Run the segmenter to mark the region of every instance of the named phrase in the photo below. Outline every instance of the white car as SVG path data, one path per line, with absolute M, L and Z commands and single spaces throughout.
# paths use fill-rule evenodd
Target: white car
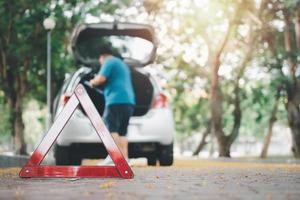
M 113 22 L 115 23 L 82 24 L 76 27 L 72 36 L 72 51 L 79 68 L 75 73 L 65 79 L 62 87 L 55 99 L 53 106 L 53 117 L 57 117 L 77 85 L 82 82 L 98 111 L 102 116 L 105 103 L 101 88 L 93 89 L 84 84 L 98 72 L 99 68 L 97 58 L 95 51 L 108 41 L 130 67 L 131 71 L 133 85 L 136 97 L 136 104 L 134 114 L 129 123 L 127 136 L 129 144 L 129 158 L 147 157 L 148 165 L 156 165 L 157 159 L 162 166 L 172 165 L 173 161 L 174 123 L 172 112 L 167 97 L 163 94 L 153 76 L 146 72 L 147 65 L 151 64 L 155 58 L 157 44 L 153 29 L 151 26 L 140 24 Z M 78 107 L 57 140 L 55 147 L 55 157 L 57 165 L 80 165 L 82 160 L 86 158 L 92 159 L 105 158 L 107 153 L 92 125 L 82 109 Z

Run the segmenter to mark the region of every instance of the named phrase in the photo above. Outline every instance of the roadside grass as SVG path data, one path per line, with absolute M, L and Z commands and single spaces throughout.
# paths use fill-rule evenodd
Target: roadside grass
M 260 169 L 278 169 L 276 168 L 285 169 L 293 169 L 300 170 L 300 164 L 292 163 L 264 163 L 252 161 L 246 162 L 235 160 L 225 160 L 227 161 L 221 160 L 211 160 L 191 159 L 176 159 L 173 166 L 176 167 L 184 167 L 205 168 L 232 168 L 247 169 L 251 169 L 255 168 Z

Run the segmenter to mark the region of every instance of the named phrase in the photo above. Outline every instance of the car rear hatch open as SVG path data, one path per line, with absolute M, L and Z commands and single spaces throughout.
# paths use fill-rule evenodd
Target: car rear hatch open
M 132 76 L 132 80 L 136 98 L 136 103 L 134 116 L 141 116 L 146 114 L 151 107 L 153 99 L 154 89 L 152 84 L 148 76 L 136 70 L 136 67 L 143 67 L 153 62 L 156 56 L 157 42 L 153 27 L 148 25 L 132 23 L 114 22 L 110 23 L 106 22 L 94 24 L 81 24 L 76 26 L 71 37 L 71 46 L 74 57 L 78 64 L 83 66 L 99 68 L 98 53 L 101 47 L 109 45 L 113 49 L 114 53 L 120 55 L 131 68 Z M 100 100 L 97 94 L 93 94 L 93 91 L 88 90 L 90 96 L 95 104 L 95 105 L 99 106 L 98 111 L 102 114 L 104 107 L 104 99 Z
M 157 43 L 153 28 L 148 25 L 131 23 L 115 22 L 101 22 L 103 23 L 91 24 L 81 24 L 76 27 L 71 38 L 71 46 L 73 54 L 77 63 L 87 66 L 90 66 L 98 62 L 98 53 L 101 47 L 109 45 L 117 55 L 119 55 L 128 63 L 132 63 L 131 66 L 143 67 L 154 61 L 156 53 Z

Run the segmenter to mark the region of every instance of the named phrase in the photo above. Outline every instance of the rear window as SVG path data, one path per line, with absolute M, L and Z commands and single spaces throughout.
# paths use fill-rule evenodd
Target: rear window
M 137 37 L 128 36 L 124 36 L 120 35 L 121 36 L 112 35 L 114 36 L 102 36 L 97 38 L 93 37 L 86 38 L 84 37 L 80 37 L 77 44 L 78 49 L 79 53 L 84 59 L 89 60 L 98 60 L 98 53 L 102 46 L 111 46 L 113 51 L 115 55 L 123 58 L 132 59 L 142 62 L 144 62 L 148 59 L 151 54 L 153 49 L 154 49 L 154 45 L 150 41 Z

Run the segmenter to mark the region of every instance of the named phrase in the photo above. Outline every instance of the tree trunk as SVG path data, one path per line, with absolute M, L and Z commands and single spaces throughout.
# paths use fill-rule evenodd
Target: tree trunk
M 276 120 L 276 115 L 278 108 L 280 94 L 280 90 L 278 88 L 277 92 L 275 102 L 273 106 L 271 117 L 269 121 L 269 125 L 268 132 L 264 139 L 263 147 L 260 156 L 262 158 L 266 158 L 268 149 L 271 139 L 273 132 L 273 126 Z
M 206 144 L 208 143 L 205 141 L 207 136 L 208 136 L 211 130 L 211 126 L 209 122 L 208 125 L 202 136 L 202 138 L 198 146 L 194 152 L 193 155 L 198 155 Z
M 230 154 L 230 148 L 233 143 L 237 137 L 239 132 L 239 129 L 241 124 L 242 112 L 240 106 L 240 97 L 239 79 L 238 79 L 235 84 L 235 89 L 234 91 L 235 97 L 233 105 L 234 105 L 234 109 L 233 113 L 234 121 L 233 127 L 231 132 L 230 135 L 227 136 L 223 135 L 222 136 L 218 138 L 219 150 L 219 156 L 222 157 L 231 157 Z
M 296 70 L 296 62 L 292 55 L 292 52 L 296 49 L 292 48 L 294 47 L 293 40 L 293 34 L 291 30 L 292 28 L 292 22 L 291 17 L 288 11 L 289 10 L 283 10 L 285 27 L 284 34 L 284 45 L 287 57 L 287 60 L 289 68 L 290 76 L 294 82 L 296 78 L 295 74 Z
M 22 99 L 19 94 L 17 94 L 11 93 L 11 94 L 8 100 L 10 107 L 10 111 L 11 133 L 13 137 L 13 147 L 15 154 L 18 154 L 27 155 L 26 146 L 24 135 L 24 125 L 22 117 Z
M 295 13 L 296 16 L 295 25 L 296 41 L 296 45 L 299 51 L 300 47 L 300 5 L 299 2 Z
M 292 149 L 295 157 L 300 159 L 300 105 L 300 78 L 298 78 L 297 82 L 289 87 L 287 90 L 288 98 L 286 105 L 286 110 L 287 110 L 289 126 L 291 130 L 293 141 L 293 145 Z
M 292 149 L 295 157 L 300 159 L 300 106 L 299 108 L 300 100 L 300 78 L 296 76 L 296 68 L 300 66 L 297 65 L 297 60 L 293 57 L 290 54 L 293 49 L 292 30 L 293 32 L 292 25 L 290 15 L 287 9 L 283 10 L 285 26 L 284 37 L 285 50 L 288 56 L 287 60 L 289 65 L 291 81 L 286 84 L 287 98 L 286 108 L 288 116 L 288 120 L 289 124 L 292 134 L 293 141 L 293 145 Z M 297 5 L 296 12 L 295 28 L 296 40 L 296 50 L 299 50 L 300 33 L 299 29 L 300 25 L 300 13 L 297 12 L 300 10 L 300 4 Z
M 212 131 L 216 137 L 218 142 L 219 150 L 219 156 L 224 156 L 229 157 L 230 155 L 228 148 L 226 150 L 225 146 L 227 146 L 224 138 L 226 138 L 223 131 L 222 120 L 222 110 L 221 106 L 222 102 L 221 97 L 221 92 L 219 88 L 219 79 L 218 72 L 220 64 L 219 57 L 217 56 L 212 56 L 211 59 L 212 59 L 211 64 L 212 68 L 211 85 L 211 94 L 210 99 L 211 105 L 210 103 L 211 109 L 211 116 L 212 122 L 211 120 L 212 127 Z
M 229 142 L 228 137 L 227 138 L 224 134 L 221 138 L 220 136 L 217 141 L 218 141 L 219 151 L 219 156 L 222 157 L 231 157 L 230 153 L 230 149 L 231 145 Z
M 13 124 L 14 128 L 14 143 L 15 151 L 17 154 L 26 155 L 27 153 L 26 145 L 24 135 L 24 125 L 22 117 L 22 113 L 21 102 L 20 100 L 17 100 L 15 113 L 14 114 Z
M 290 100 L 287 104 L 288 120 L 290 128 L 292 133 L 293 143 L 293 148 L 292 146 L 293 153 L 296 158 L 300 158 L 300 115 L 299 104 L 298 106 L 296 105 L 291 101 Z
M 13 137 L 13 146 L 15 154 L 20 154 L 27 155 L 26 146 L 24 135 L 24 125 L 22 117 L 23 109 L 23 100 L 26 92 L 27 80 L 27 73 L 29 66 L 29 59 L 25 59 L 22 68 L 24 73 L 16 74 L 11 69 L 7 70 L 7 76 L 4 81 L 6 98 L 10 108 L 10 114 L 11 134 Z
M 300 159 L 300 91 L 300 79 L 299 75 L 296 79 L 296 75 L 297 67 L 299 68 L 299 64 L 295 64 L 295 74 L 293 75 L 294 79 L 294 83 L 292 87 L 292 90 L 288 92 L 288 100 L 286 108 L 287 108 L 288 115 L 288 119 L 292 134 L 293 141 L 293 145 L 292 149 L 295 157 Z M 295 24 L 296 46 L 298 51 L 300 50 L 300 3 L 298 3 L 295 13 L 296 19 L 294 23 L 296 23 Z

